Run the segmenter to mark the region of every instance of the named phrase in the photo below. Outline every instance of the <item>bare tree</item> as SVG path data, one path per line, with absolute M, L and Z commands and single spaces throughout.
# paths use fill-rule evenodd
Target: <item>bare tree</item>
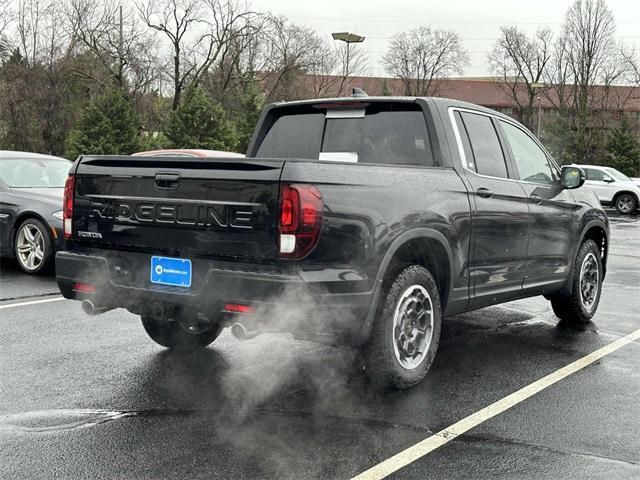
M 219 59 L 225 55 L 235 39 L 248 35 L 254 26 L 250 20 L 256 14 L 248 9 L 248 3 L 232 0 L 145 0 L 137 5 L 143 21 L 151 28 L 163 34 L 170 43 L 173 54 L 173 70 L 171 76 L 173 83 L 173 95 L 172 108 L 176 109 L 179 105 L 182 92 L 190 85 L 197 85 L 201 78 Z
M 464 68 L 469 62 L 469 58 L 457 33 L 443 30 L 434 30 L 429 27 L 423 26 L 418 28 L 397 34 L 392 37 L 389 48 L 383 59 L 385 65 L 388 72 L 402 81 L 407 95 L 427 96 L 436 93 L 436 87 L 435 80 L 449 76 L 455 73 L 462 74 Z
M 609 86 L 621 79 L 628 67 L 620 55 L 620 49 L 615 40 L 615 24 L 613 15 L 604 0 L 577 0 L 568 10 L 562 33 L 566 47 L 566 57 L 573 86 L 571 105 L 574 117 L 572 122 L 576 137 L 576 155 L 579 160 L 587 157 L 593 147 L 594 138 L 598 131 L 594 127 L 594 115 L 607 101 L 606 94 Z
M 563 116 L 570 108 L 570 104 L 572 100 L 573 82 L 571 74 L 571 67 L 568 58 L 568 51 L 567 38 L 561 34 L 553 43 L 552 53 L 543 77 L 546 85 L 545 96 Z
M 10 44 L 7 31 L 10 24 L 13 18 L 13 12 L 11 8 L 12 3 L 8 0 L 0 0 L 0 59 L 1 61 L 10 48 Z
M 500 28 L 501 33 L 488 57 L 490 69 L 494 74 L 500 77 L 501 84 L 508 93 L 516 106 L 517 119 L 533 130 L 535 125 L 534 106 L 536 100 L 540 101 L 541 87 L 553 49 L 552 40 L 552 31 L 548 28 L 541 28 L 531 38 L 515 26 L 505 27 Z
M 66 14 L 74 36 L 82 48 L 91 52 L 100 63 L 107 79 L 112 79 L 124 90 L 130 89 L 135 93 L 151 83 L 157 76 L 157 61 L 154 42 L 148 32 L 141 29 L 131 8 L 125 8 L 114 0 L 101 1 L 97 0 L 70 0 L 65 6 Z M 92 69 L 84 69 L 78 73 L 101 84 L 106 80 L 96 76 L 103 72 L 96 72 Z
M 289 22 L 285 17 L 271 17 L 269 24 L 263 31 L 261 37 L 262 46 L 257 56 L 262 59 L 262 80 L 266 88 L 266 96 L 268 100 L 296 99 L 307 95 L 308 88 L 306 73 L 318 73 L 327 71 L 327 62 L 331 59 L 327 52 L 326 45 L 318 34 L 310 28 Z

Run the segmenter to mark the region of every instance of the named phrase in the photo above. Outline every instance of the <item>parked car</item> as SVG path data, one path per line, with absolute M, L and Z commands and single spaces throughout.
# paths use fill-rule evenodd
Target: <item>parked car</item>
M 7 151 L 0 151 L 0 253 L 6 257 L 14 257 L 22 270 L 30 275 L 46 271 L 51 266 L 55 251 L 61 246 L 63 225 L 62 209 L 63 193 L 65 181 L 72 163 L 64 158 L 25 152 Z
M 256 128 L 246 159 L 185 159 L 178 165 L 164 157 L 149 157 L 143 165 L 123 156 L 83 157 L 76 162 L 67 181 L 65 206 L 66 248 L 56 256 L 57 282 L 65 298 L 80 300 L 86 313 L 95 314 L 121 306 L 140 316 L 145 330 L 156 343 L 173 350 L 205 348 L 229 325 L 235 338 L 246 339 L 265 331 L 285 331 L 310 340 L 362 348 L 368 373 L 376 383 L 404 388 L 421 381 L 432 363 L 439 343 L 442 317 L 525 297 L 545 295 L 557 316 L 568 323 L 588 323 L 597 310 L 606 269 L 609 233 L 608 219 L 593 191 L 583 188 L 584 171 L 572 165 L 560 169 L 536 138 L 524 127 L 507 116 L 473 104 L 438 98 L 357 97 L 279 103 L 266 108 Z
M 201 157 L 218 158 L 222 157 L 231 158 L 237 158 L 244 157 L 244 155 L 238 153 L 215 150 L 195 149 L 164 149 L 162 150 L 157 150 L 138 152 L 131 155 L 136 156 L 142 156 L 165 157 L 169 156 L 176 157 Z
M 591 190 L 596 194 L 603 205 L 615 207 L 618 212 L 622 214 L 629 214 L 635 212 L 640 204 L 640 184 L 617 170 L 613 168 L 600 166 L 588 165 L 577 165 L 585 171 L 586 178 L 585 187 Z

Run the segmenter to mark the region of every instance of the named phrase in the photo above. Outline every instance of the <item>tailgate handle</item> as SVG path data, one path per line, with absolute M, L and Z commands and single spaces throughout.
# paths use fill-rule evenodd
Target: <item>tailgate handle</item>
M 163 189 L 175 189 L 178 187 L 180 179 L 180 174 L 176 173 L 158 173 L 155 177 L 155 182 L 157 187 Z

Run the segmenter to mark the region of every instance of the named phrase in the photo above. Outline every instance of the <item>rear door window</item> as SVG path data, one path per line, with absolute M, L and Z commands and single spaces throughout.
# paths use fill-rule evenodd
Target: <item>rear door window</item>
M 432 149 L 424 115 L 416 104 L 372 104 L 364 110 L 330 110 L 319 113 L 296 114 L 280 116 L 267 133 L 256 154 L 257 157 L 314 159 L 349 162 L 402 165 L 431 166 L 437 165 Z
M 492 121 L 489 116 L 465 112 L 460 113 L 465 130 L 469 139 L 471 151 L 474 157 L 475 171 L 479 174 L 493 177 L 504 178 L 508 178 L 508 172 L 505 157 L 496 131 Z

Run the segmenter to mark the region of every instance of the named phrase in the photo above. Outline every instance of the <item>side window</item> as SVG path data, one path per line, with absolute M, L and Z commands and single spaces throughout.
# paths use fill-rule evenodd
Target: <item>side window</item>
M 586 178 L 587 180 L 596 181 L 604 181 L 605 174 L 603 171 L 595 169 L 585 169 L 586 171 Z
M 500 123 L 512 152 L 518 171 L 520 180 L 536 183 L 546 184 L 550 184 L 554 183 L 553 167 L 549 165 L 549 159 L 545 153 L 524 131 L 510 123 L 500 121 Z
M 508 178 L 508 173 L 505 158 L 498 137 L 497 133 L 490 117 L 482 115 L 465 112 L 461 112 L 461 117 L 470 142 L 470 147 L 474 158 L 476 170 L 478 174 L 502 178 Z

